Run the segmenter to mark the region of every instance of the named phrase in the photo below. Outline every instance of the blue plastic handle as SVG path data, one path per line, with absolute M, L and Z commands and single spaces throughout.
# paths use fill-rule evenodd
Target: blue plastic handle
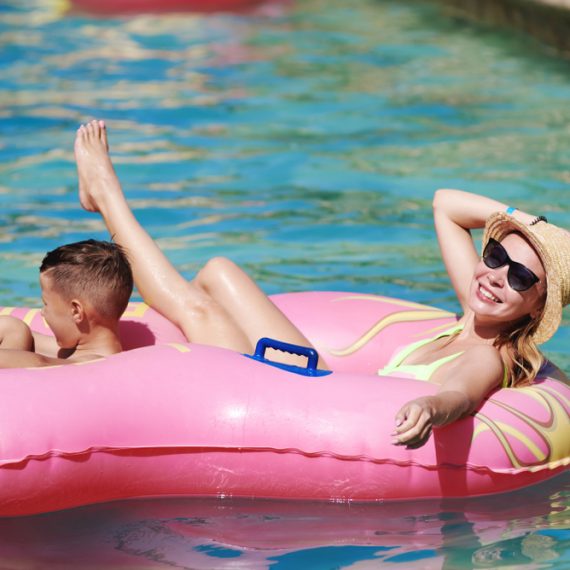
M 318 352 L 314 349 L 265 337 L 258 340 L 255 351 L 251 358 L 286 370 L 307 376 L 321 376 L 330 374 L 330 371 L 320 370 L 317 368 L 318 364 Z M 267 348 L 270 348 L 291 354 L 303 356 L 307 358 L 307 363 L 306 368 L 278 363 L 270 361 L 265 358 L 265 352 Z

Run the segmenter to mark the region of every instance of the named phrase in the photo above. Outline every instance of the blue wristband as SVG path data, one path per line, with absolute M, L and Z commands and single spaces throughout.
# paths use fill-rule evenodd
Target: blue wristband
M 506 210 L 506 212 L 508 215 L 512 215 L 517 209 L 517 208 L 510 206 L 508 206 Z

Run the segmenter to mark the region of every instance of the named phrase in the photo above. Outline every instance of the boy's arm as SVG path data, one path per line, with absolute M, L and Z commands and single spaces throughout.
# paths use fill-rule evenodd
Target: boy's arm
M 33 336 L 34 340 L 35 352 L 39 354 L 44 356 L 56 358 L 58 355 L 60 349 L 54 336 L 47 335 L 32 331 Z
M 66 364 L 70 364 L 69 360 L 45 356 L 44 355 L 22 350 L 8 349 L 2 349 L 0 352 L 0 368 L 18 368 L 41 367 Z

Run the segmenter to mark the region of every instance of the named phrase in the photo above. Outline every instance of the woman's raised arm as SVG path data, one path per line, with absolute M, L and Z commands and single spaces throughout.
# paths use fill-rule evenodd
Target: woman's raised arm
M 496 211 L 504 211 L 508 208 L 506 204 L 484 196 L 458 190 L 448 189 L 441 189 L 436 191 L 433 202 L 434 220 L 437 236 L 443 260 L 451 282 L 462 308 L 466 312 L 469 289 L 475 267 L 479 260 L 479 256 L 472 239 L 470 230 L 483 228 L 488 217 Z M 525 223 L 530 223 L 534 217 L 516 209 L 513 214 L 516 218 Z

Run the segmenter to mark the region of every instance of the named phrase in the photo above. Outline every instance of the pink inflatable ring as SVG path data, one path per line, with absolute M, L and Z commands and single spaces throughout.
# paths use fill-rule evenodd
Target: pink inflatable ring
M 0 400 L 0 516 L 27 515 L 117 499 L 163 496 L 228 496 L 345 501 L 375 501 L 482 495 L 517 489 L 548 479 L 566 470 L 570 461 L 570 388 L 561 381 L 542 376 L 532 387 L 497 390 L 475 414 L 437 431 L 426 445 L 414 451 L 390 444 L 395 412 L 411 397 L 435 392 L 435 385 L 410 379 L 378 377 L 375 373 L 401 345 L 429 335 L 455 321 L 452 314 L 420 304 L 366 294 L 317 292 L 279 295 L 272 299 L 305 332 L 334 371 L 324 375 L 292 372 L 228 350 L 186 343 L 180 331 L 143 303 L 131 303 L 121 323 L 126 352 L 86 364 L 33 369 L 0 369 L 3 390 Z M 47 330 L 38 309 L 3 308 L 0 313 L 20 317 L 36 330 Z

